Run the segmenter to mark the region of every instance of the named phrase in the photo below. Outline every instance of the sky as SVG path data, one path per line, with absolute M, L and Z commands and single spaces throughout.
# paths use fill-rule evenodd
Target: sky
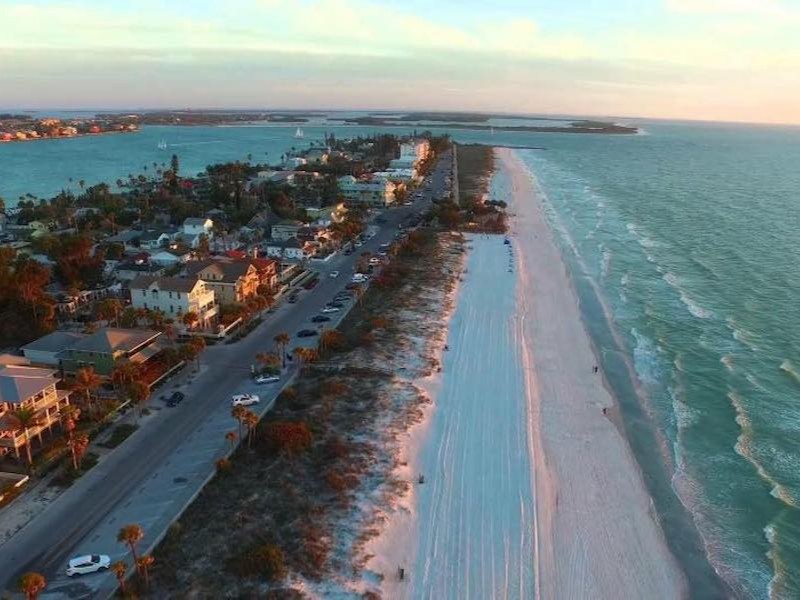
M 717 120 L 800 124 L 800 0 L 194 0 L 0 0 L 0 108 L 232 108 L 427 109 Z

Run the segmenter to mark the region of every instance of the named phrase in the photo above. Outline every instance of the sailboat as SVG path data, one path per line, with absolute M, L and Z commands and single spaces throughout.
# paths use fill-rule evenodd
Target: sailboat
M 294 137 L 300 139 L 300 138 L 304 138 L 304 133 L 302 129 L 298 127 L 294 135 Z
M 162 138 L 158 143 L 158 149 L 162 150 L 166 150 L 168 147 L 168 145 L 166 141 Z

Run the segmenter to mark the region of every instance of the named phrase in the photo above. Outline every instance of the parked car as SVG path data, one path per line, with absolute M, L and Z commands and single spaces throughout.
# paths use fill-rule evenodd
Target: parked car
M 185 396 L 181 391 L 175 391 L 169 398 L 166 403 L 168 407 L 174 407 L 184 400 Z
M 297 302 L 298 300 L 298 296 L 295 292 L 294 294 L 290 295 L 288 299 L 288 303 L 293 304 Z
M 330 272 L 329 277 L 333 278 L 337 278 L 339 275 L 340 274 L 338 270 L 335 270 Z
M 315 316 L 311 318 L 311 322 L 318 323 L 327 322 L 331 320 L 331 317 L 324 315 L 315 315 Z
M 264 384 L 275 383 L 280 381 L 280 377 L 272 375 L 261 375 L 256 378 L 255 381 L 258 384 Z
M 326 307 L 338 308 L 342 308 L 343 304 L 342 303 L 335 300 L 326 304 Z
M 335 313 L 340 311 L 340 307 L 326 306 L 322 309 L 321 313 Z M 301 336 L 298 334 L 299 337 L 303 337 L 305 336 Z M 313 334 L 316 335 L 316 333 Z
M 302 330 L 297 333 L 297 337 L 302 338 L 318 336 L 318 332 L 315 330 L 307 329 L 303 329 L 305 330 Z M 337 308 L 336 311 L 328 311 L 331 312 L 335 312 L 339 310 Z M 322 312 L 326 312 L 324 308 Z
M 110 566 L 111 561 L 109 555 L 84 555 L 70 559 L 66 571 L 67 576 L 74 577 L 74 576 L 88 574 L 107 570 Z
M 351 283 L 363 283 L 367 280 L 367 276 L 362 273 L 355 273 L 352 277 Z
M 232 396 L 232 406 L 248 406 L 256 404 L 260 402 L 259 396 L 254 394 L 241 394 Z
M 369 259 L 369 264 L 372 265 L 379 265 L 381 261 L 380 260 L 379 258 L 374 257 Z

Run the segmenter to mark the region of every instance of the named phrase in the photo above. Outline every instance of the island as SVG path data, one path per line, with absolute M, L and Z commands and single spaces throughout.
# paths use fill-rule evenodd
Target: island
M 74 118 L 62 119 L 50 117 L 39 118 L 24 114 L 0 114 L 0 142 L 13 142 L 43 139 L 68 138 L 86 135 L 97 135 L 111 133 L 129 133 L 138 131 L 139 125 L 130 119 L 119 116 L 99 116 L 92 118 Z

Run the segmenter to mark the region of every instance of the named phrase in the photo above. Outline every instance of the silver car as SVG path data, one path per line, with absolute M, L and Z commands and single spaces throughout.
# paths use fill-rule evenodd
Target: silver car
M 67 576 L 74 577 L 74 576 L 88 574 L 107 570 L 110 566 L 110 557 L 107 555 L 84 555 L 70 559 L 66 572 Z

